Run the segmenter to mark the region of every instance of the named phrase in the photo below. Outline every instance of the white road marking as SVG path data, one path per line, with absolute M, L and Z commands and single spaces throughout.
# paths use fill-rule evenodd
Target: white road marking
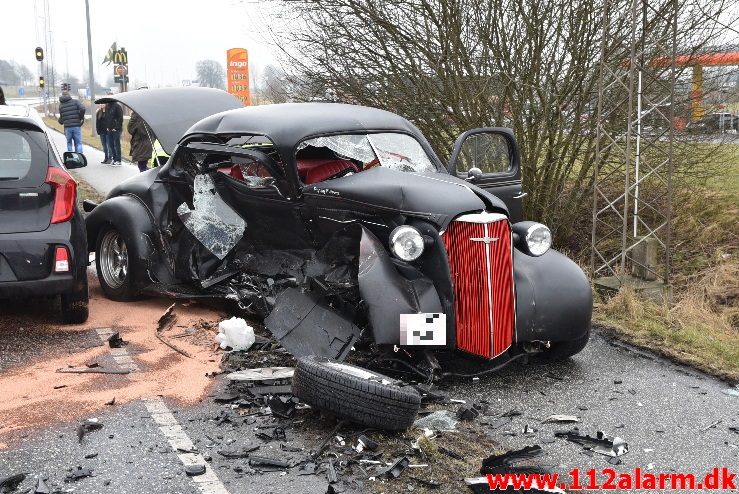
M 145 400 L 144 402 L 152 417 L 178 456 L 183 465 L 203 465 L 206 470 L 205 474 L 191 478 L 201 493 L 206 494 L 230 494 L 224 485 L 217 477 L 202 455 L 198 453 L 184 453 L 179 450 L 191 451 L 195 446 L 179 424 L 162 399 L 157 397 Z
M 190 451 L 194 450 L 194 444 L 179 424 L 174 416 L 160 397 L 144 399 L 144 403 L 161 432 L 166 438 L 183 465 L 203 465 L 206 471 L 203 475 L 190 477 L 194 484 L 202 494 L 230 494 L 223 483 L 219 479 L 201 454 L 193 452 L 184 454 L 181 450 Z M 128 353 L 125 348 L 111 348 L 110 351 L 117 364 L 132 371 L 140 370 Z M 116 332 L 111 328 L 97 328 L 96 331 L 101 340 L 106 344 L 109 337 Z

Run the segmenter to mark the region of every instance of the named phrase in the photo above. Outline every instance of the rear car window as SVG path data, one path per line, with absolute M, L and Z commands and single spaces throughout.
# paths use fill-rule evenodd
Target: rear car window
M 15 187 L 37 187 L 44 182 L 49 161 L 49 148 L 44 134 L 40 131 L 26 129 L 0 128 L 0 188 Z

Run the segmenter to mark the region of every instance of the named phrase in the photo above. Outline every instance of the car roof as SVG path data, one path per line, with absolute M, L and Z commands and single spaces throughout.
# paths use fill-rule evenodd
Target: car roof
M 286 103 L 246 107 L 220 113 L 203 119 L 191 127 L 186 134 L 254 134 L 267 136 L 281 148 L 292 148 L 306 138 L 317 135 L 336 133 L 360 133 L 380 131 L 399 131 L 409 133 L 423 139 L 417 128 L 406 119 L 396 114 L 380 109 L 348 104 L 332 103 Z
M 36 110 L 30 107 L 23 105 L 0 105 L 0 120 L 17 122 L 26 124 L 30 124 L 37 127 L 42 130 L 46 129 L 45 124 Z

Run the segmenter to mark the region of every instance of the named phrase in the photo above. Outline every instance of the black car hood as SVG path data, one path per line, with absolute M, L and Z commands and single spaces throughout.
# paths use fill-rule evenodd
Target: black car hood
M 399 172 L 384 167 L 377 167 L 369 170 L 340 178 L 309 185 L 302 190 L 305 195 L 318 195 L 339 201 L 344 200 L 429 219 L 443 228 L 457 215 L 468 212 L 478 212 L 484 210 L 508 213 L 506 206 L 500 199 L 485 191 L 460 179 L 445 173 L 421 174 Z
M 95 103 L 120 102 L 139 114 L 142 118 L 153 131 L 165 152 L 171 155 L 177 143 L 187 130 L 194 124 L 204 118 L 217 113 L 243 107 L 243 103 L 232 95 L 224 91 L 210 88 L 183 87 L 177 88 L 147 89 L 110 95 L 97 99 Z

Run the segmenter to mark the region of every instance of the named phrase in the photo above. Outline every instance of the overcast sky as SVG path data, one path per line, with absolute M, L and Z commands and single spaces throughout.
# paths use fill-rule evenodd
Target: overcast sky
M 130 77 L 132 81 L 146 82 L 151 86 L 179 84 L 182 79 L 195 79 L 195 62 L 204 59 L 215 59 L 225 67 L 226 50 L 235 46 L 249 49 L 250 62 L 259 69 L 274 61 L 273 51 L 262 35 L 264 23 L 270 21 L 263 8 L 254 0 L 89 0 L 90 8 L 95 79 L 104 83 L 113 66 L 103 66 L 102 61 L 110 45 L 115 41 L 128 51 Z M 39 69 L 34 54 L 34 47 L 44 45 L 43 13 L 45 0 L 0 0 L 0 58 L 25 64 L 35 73 Z M 87 46 L 85 0 L 48 0 L 54 51 L 53 56 L 58 73 L 68 72 L 80 78 L 87 69 Z

